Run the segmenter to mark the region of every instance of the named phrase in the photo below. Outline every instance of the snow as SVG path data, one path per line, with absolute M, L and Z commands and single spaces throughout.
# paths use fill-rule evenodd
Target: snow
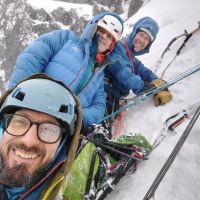
M 33 7 L 37 9 L 43 8 L 44 9 L 48 12 L 51 12 L 57 8 L 61 7 L 65 9 L 67 11 L 72 10 L 70 9 L 74 9 L 76 10 L 76 14 L 79 14 L 79 16 L 84 16 L 89 19 L 92 17 L 92 11 L 93 7 L 90 5 L 84 4 L 86 5 L 80 4 L 68 3 L 60 1 L 46 0 L 27 0 L 27 3 L 31 5 Z
M 149 16 L 153 18 L 158 22 L 160 29 L 158 36 L 152 46 L 150 53 L 139 57 L 145 65 L 154 71 L 158 65 L 158 61 L 164 49 L 172 38 L 183 33 L 185 29 L 190 32 L 198 27 L 198 21 L 200 21 L 199 0 L 170 0 L 166 1 L 152 0 L 147 2 L 136 14 L 126 21 L 125 31 L 124 35 L 128 34 L 132 30 L 132 26 L 140 17 Z M 198 72 L 170 87 L 174 99 L 169 103 L 163 106 L 157 107 L 154 106 L 153 97 L 146 101 L 127 111 L 124 122 L 124 130 L 125 134 L 131 132 L 136 133 L 140 132 L 148 138 L 152 144 L 161 132 L 164 123 L 167 118 L 180 111 L 195 102 L 200 102 L 200 92 L 199 88 L 200 80 L 200 72 Z M 198 172 L 200 161 L 200 150 L 199 146 L 200 138 L 200 119 L 198 119 L 195 124 L 182 148 L 157 189 L 154 198 L 156 200 L 189 200 L 200 200 L 200 193 L 199 189 L 200 181 L 200 176 Z M 124 177 L 119 184 L 115 187 L 114 192 L 106 199 L 113 200 L 142 200 L 176 144 L 187 125 L 190 119 L 188 119 L 176 128 L 176 133 L 169 134 L 159 146 L 149 155 L 149 159 L 140 163 L 136 172 L 130 176 Z M 200 30 L 194 34 L 166 72 L 163 78 L 168 81 L 175 76 L 199 64 L 200 64 Z M 157 71 L 157 75 L 161 75 L 162 71 L 171 60 L 182 43 L 185 37 L 181 37 L 171 46 L 171 50 L 166 53 Z

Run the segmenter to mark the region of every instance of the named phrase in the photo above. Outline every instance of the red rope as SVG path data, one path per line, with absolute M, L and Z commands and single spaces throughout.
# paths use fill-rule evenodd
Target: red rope
M 112 138 L 115 138 L 120 135 L 123 129 L 123 118 L 125 114 L 126 111 L 124 110 L 118 114 L 116 118 L 117 122 L 116 128 L 112 135 Z M 128 102 L 128 100 L 124 100 L 121 104 L 119 108 L 120 108 L 127 104 Z

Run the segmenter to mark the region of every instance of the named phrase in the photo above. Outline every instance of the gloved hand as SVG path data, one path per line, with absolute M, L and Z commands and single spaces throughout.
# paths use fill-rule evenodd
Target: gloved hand
M 155 93 L 154 100 L 156 106 L 163 105 L 169 102 L 170 100 L 171 102 L 172 96 L 172 95 L 170 91 L 169 92 L 168 88 L 165 89 L 161 91 L 156 94 Z M 151 84 L 152 84 L 156 87 L 157 87 L 165 83 L 165 81 L 161 79 L 156 79 L 152 81 Z
M 143 88 L 141 92 L 142 93 L 148 92 L 149 91 L 156 88 L 155 87 L 153 84 L 149 83 L 147 84 L 145 83 Z

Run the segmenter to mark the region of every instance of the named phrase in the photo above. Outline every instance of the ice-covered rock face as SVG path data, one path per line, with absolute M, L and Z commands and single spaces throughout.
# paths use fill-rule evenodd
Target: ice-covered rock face
M 24 0 L 20 0 L 16 1 L 12 0 L 1 0 L 0 21 L 1 26 L 0 33 L 0 50 L 1 48 L 0 55 L 0 90 L 3 91 L 6 83 L 12 71 L 12 68 L 15 62 L 17 55 L 35 38 L 39 35 L 54 29 L 58 29 L 58 26 L 51 18 L 49 14 L 44 11 L 40 10 L 33 10 L 31 6 L 27 5 Z
M 0 65 L 0 93 L 5 91 L 6 84 L 11 74 L 17 57 L 26 46 L 33 40 L 42 34 L 50 31 L 62 28 L 69 28 L 75 32 L 79 35 L 82 31 L 85 25 L 90 17 L 87 15 L 81 15 L 81 11 L 73 7 L 67 10 L 62 7 L 56 7 L 52 10 L 48 12 L 42 8 L 36 8 L 29 4 L 30 0 L 0 0 Z M 91 15 L 95 15 L 101 12 L 110 10 L 115 12 L 119 14 L 123 14 L 123 0 L 115 0 L 111 1 L 105 0 L 74 0 L 76 1 L 68 0 L 60 0 L 60 1 L 73 3 L 85 4 L 82 6 L 83 10 L 86 5 L 91 7 Z M 135 0 L 127 0 L 124 2 L 129 5 L 134 4 Z M 54 0 L 54 3 L 58 3 Z M 133 13 L 130 10 L 129 13 Z M 141 0 L 136 0 L 137 1 L 143 1 Z

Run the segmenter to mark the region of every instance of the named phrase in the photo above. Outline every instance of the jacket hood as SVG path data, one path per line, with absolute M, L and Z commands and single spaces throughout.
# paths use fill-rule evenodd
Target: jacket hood
M 106 15 L 111 15 L 117 18 L 122 24 L 123 29 L 122 30 L 123 32 L 124 27 L 123 25 L 123 21 L 118 14 L 117 14 L 113 12 L 106 12 L 102 13 L 93 17 L 87 24 L 82 34 L 81 35 L 81 39 L 85 41 L 90 41 L 93 37 L 97 29 L 97 25 L 98 21 Z
M 117 14 L 113 12 L 106 12 L 102 13 L 93 17 L 87 24 L 83 32 L 80 37 L 83 42 L 84 40 L 85 48 L 85 54 L 87 55 L 84 60 L 84 64 L 82 65 L 87 65 L 87 64 L 89 61 L 91 53 L 92 55 L 96 54 L 98 41 L 98 36 L 97 34 L 95 35 L 97 29 L 97 25 L 98 21 L 106 15 L 111 15 L 116 17 L 122 24 L 122 32 L 124 28 L 123 23 L 123 21 L 118 14 Z M 109 59 L 113 60 L 118 59 L 119 56 L 114 54 L 111 55 L 112 51 L 109 55 L 106 55 L 110 58 Z
M 149 17 L 145 17 L 143 18 L 142 18 L 135 23 L 132 31 L 129 36 L 126 40 L 130 49 L 131 49 L 131 52 L 134 53 L 135 56 L 144 54 L 149 52 L 149 50 L 156 37 L 158 33 L 159 29 L 159 27 L 156 21 L 153 19 Z M 150 32 L 154 38 L 154 40 L 151 42 L 149 44 L 145 49 L 139 52 L 134 52 L 133 46 L 132 45 L 136 34 L 139 30 L 141 28 L 147 28 Z

